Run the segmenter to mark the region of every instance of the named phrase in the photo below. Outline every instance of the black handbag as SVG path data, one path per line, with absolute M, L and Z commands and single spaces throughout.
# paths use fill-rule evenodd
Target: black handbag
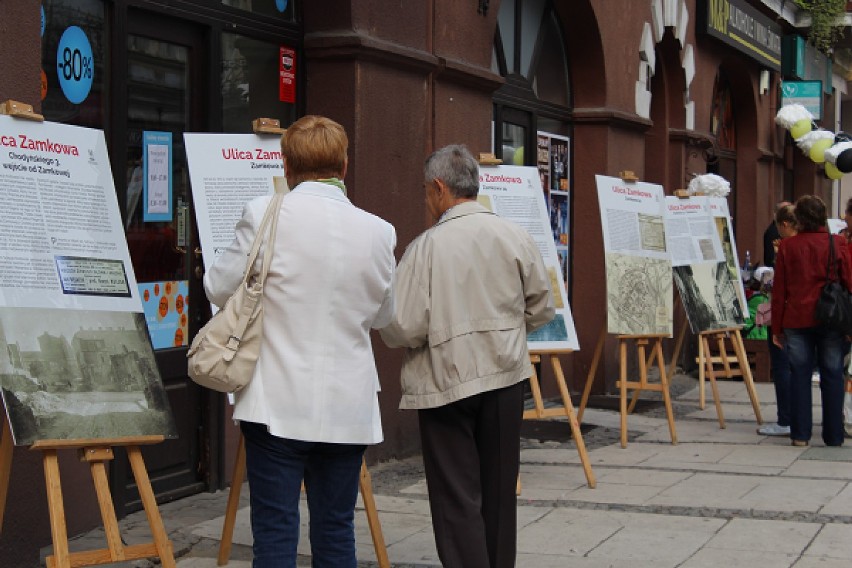
M 852 335 L 852 297 L 849 292 L 839 281 L 839 270 L 835 255 L 835 245 L 833 235 L 829 234 L 829 258 L 826 282 L 816 302 L 814 316 L 819 323 L 830 329 L 846 335 Z

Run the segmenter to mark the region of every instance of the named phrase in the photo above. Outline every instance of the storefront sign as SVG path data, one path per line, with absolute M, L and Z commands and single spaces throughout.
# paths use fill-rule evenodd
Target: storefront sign
M 782 81 L 781 90 L 782 106 L 789 104 L 799 104 L 803 106 L 814 115 L 815 119 L 820 120 L 822 117 L 822 81 L 814 80 L 816 81 Z
M 296 103 L 296 53 L 294 49 L 282 46 L 281 45 L 279 57 L 279 101 L 287 103 Z
M 781 71 L 781 27 L 742 0 L 700 0 L 699 5 L 699 29 L 748 55 L 772 70 Z
M 143 136 L 143 189 L 145 206 L 143 213 L 144 222 L 163 221 L 172 221 L 172 134 L 168 132 L 162 132 L 144 131 Z

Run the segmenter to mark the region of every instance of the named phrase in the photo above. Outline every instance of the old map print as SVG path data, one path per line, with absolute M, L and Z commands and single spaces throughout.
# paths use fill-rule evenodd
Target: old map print
M 612 334 L 672 334 L 672 280 L 671 263 L 667 260 L 612 253 L 606 253 L 608 332 Z

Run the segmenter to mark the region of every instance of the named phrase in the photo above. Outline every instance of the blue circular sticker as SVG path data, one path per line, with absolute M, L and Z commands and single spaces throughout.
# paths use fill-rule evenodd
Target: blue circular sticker
M 79 104 L 87 98 L 92 86 L 94 71 L 94 65 L 91 45 L 84 31 L 76 26 L 71 26 L 64 31 L 60 39 L 57 50 L 57 73 L 61 89 L 68 100 L 75 104 Z
M 286 9 L 288 4 L 288 0 L 276 0 L 276 6 L 279 12 L 284 12 Z

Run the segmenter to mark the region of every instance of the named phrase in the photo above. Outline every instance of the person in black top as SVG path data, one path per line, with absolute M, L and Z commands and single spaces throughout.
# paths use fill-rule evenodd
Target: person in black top
M 775 258 L 777 244 L 781 238 L 773 215 L 773 219 L 765 231 L 763 237 L 763 248 L 764 246 L 763 262 L 765 266 L 773 267 Z M 791 205 L 790 202 L 783 201 L 776 204 L 775 213 L 787 205 Z

